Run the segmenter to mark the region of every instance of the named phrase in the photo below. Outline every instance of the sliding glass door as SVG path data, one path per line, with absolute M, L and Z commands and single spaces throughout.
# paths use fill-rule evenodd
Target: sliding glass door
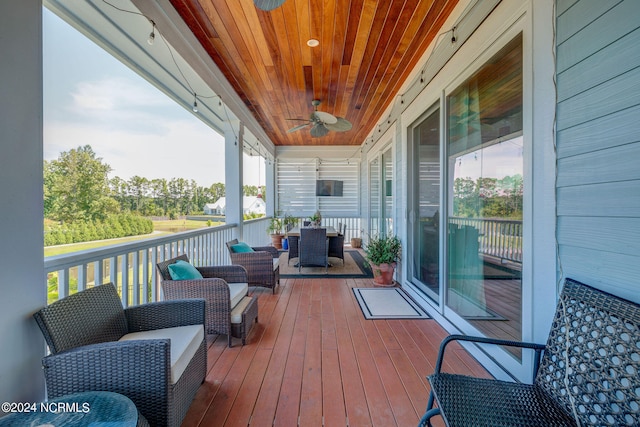
M 471 333 L 479 332 L 491 337 L 518 340 L 522 338 L 522 296 L 523 200 L 526 183 L 524 179 L 522 37 L 518 36 L 507 44 L 468 78 L 445 92 L 445 96 L 414 122 L 408 129 L 409 216 L 408 269 L 412 283 L 431 299 L 440 312 L 462 330 Z
M 380 173 L 380 163 L 378 157 L 369 162 L 369 235 L 374 236 L 379 234 L 380 230 Z
M 447 96 L 447 122 L 448 126 L 447 151 L 447 279 L 446 306 L 487 336 L 517 340 L 521 338 L 522 292 L 522 229 L 524 181 L 523 177 L 524 153 L 522 130 L 522 39 L 518 37 L 509 43 L 479 70 Z
M 410 128 L 410 173 L 413 178 L 410 184 L 411 192 L 411 211 L 410 232 L 412 245 L 410 265 L 412 281 L 437 303 L 440 292 L 440 246 L 439 241 L 440 215 L 442 211 L 440 205 L 440 177 L 441 173 L 440 158 L 440 110 L 437 106 L 432 108 Z
M 392 235 L 394 233 L 393 220 L 393 168 L 391 147 L 382 154 L 382 183 L 384 183 L 381 194 L 381 198 L 383 202 L 381 209 L 382 213 L 382 234 Z

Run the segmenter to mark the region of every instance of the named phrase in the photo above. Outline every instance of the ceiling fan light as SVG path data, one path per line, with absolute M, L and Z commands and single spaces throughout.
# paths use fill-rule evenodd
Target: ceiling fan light
M 328 128 L 321 124 L 316 124 L 311 128 L 310 133 L 312 137 L 322 137 L 328 134 L 329 130 Z
M 254 3 L 257 8 L 264 11 L 270 11 L 277 8 L 283 4 L 285 0 L 254 0 Z
M 321 43 L 316 39 L 310 39 L 305 43 L 310 47 L 316 47 Z

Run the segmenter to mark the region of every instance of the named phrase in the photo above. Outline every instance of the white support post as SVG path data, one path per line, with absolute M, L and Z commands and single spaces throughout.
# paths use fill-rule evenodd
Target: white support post
M 225 219 L 227 224 L 238 223 L 238 231 L 236 236 L 240 241 L 242 238 L 243 214 L 243 141 L 243 136 L 244 126 L 238 121 L 230 121 L 226 123 L 224 132 L 225 142 Z
M 266 178 L 265 189 L 266 216 L 275 216 L 276 208 L 277 204 L 276 195 L 276 179 L 275 175 L 276 167 L 275 160 L 271 161 L 267 159 L 265 162 L 265 174 Z
M 0 285 L 0 324 L 2 328 L 0 335 L 0 402 L 32 402 L 44 399 L 45 391 L 41 360 L 45 353 L 44 338 L 31 314 L 48 303 L 44 265 L 42 228 L 43 214 L 43 139 L 42 10 L 42 0 L 17 1 L 0 1 L 0 55 L 2 62 L 0 69 L 0 124 L 3 155 L 0 159 L 0 197 L 3 203 L 0 233 L 4 243 L 0 249 L 0 267 L 2 274 Z

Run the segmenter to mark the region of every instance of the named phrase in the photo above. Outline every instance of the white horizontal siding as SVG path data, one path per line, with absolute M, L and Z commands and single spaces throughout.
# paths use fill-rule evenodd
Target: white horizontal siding
M 340 160 L 322 161 L 315 159 L 291 159 L 285 158 L 278 160 L 276 167 L 276 175 L 278 194 L 277 211 L 282 214 L 288 214 L 298 217 L 308 217 L 318 210 L 326 217 L 359 217 L 359 162 L 355 162 L 349 159 Z M 343 196 L 315 197 L 317 179 L 343 180 Z
M 595 52 L 606 48 L 614 41 L 620 38 L 638 26 L 639 22 L 638 18 L 640 9 L 640 3 L 635 0 L 627 0 L 623 1 L 581 0 L 574 5 L 564 13 L 557 18 L 557 41 L 558 45 L 557 70 L 561 72 L 577 63 L 586 59 Z
M 557 192 L 558 203 L 557 210 L 559 216 L 578 216 L 587 214 L 593 217 L 599 216 L 618 217 L 640 217 L 640 181 L 635 180 L 620 182 L 609 182 L 600 184 L 572 186 L 559 188 Z
M 557 234 L 561 269 L 565 277 L 571 277 L 633 301 L 640 302 L 640 41 L 640 1 L 567 0 L 558 2 L 557 35 L 557 80 L 558 88 L 557 123 Z

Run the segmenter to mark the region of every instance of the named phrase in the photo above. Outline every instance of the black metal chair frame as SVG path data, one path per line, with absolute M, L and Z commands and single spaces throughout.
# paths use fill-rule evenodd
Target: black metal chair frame
M 640 358 L 640 305 L 596 289 L 571 279 L 566 279 L 558 304 L 546 345 L 531 343 L 458 335 L 448 336 L 441 344 L 434 373 L 428 377 L 431 389 L 426 411 L 418 426 L 431 426 L 430 418 L 440 414 L 448 427 L 470 426 L 479 427 L 500 426 L 504 427 L 602 425 L 640 425 L 640 407 L 638 365 Z M 451 374 L 441 372 L 446 346 L 454 340 L 516 347 L 534 350 L 533 384 L 519 383 Z

